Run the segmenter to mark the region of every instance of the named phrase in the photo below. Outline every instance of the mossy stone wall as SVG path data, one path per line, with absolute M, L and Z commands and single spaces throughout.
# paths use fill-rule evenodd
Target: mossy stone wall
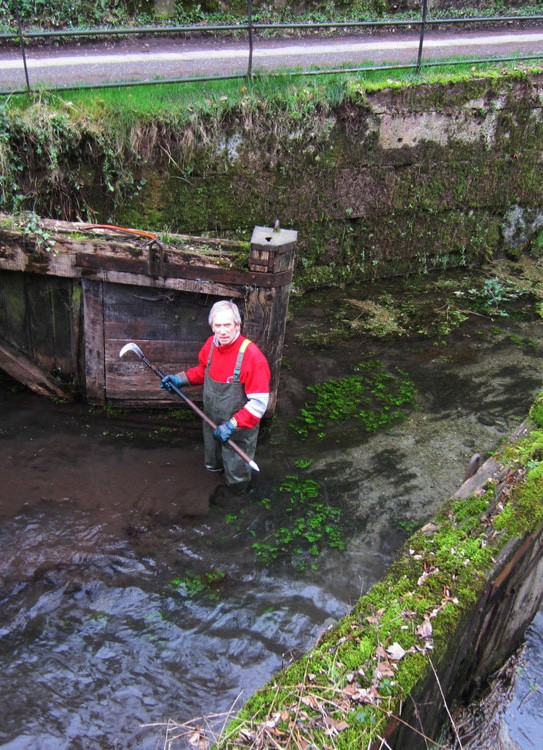
M 373 93 L 351 90 L 340 106 L 303 110 L 296 119 L 291 113 L 229 111 L 217 131 L 216 124 L 203 124 L 187 155 L 178 132 L 169 160 L 159 159 L 141 166 L 140 175 L 148 181 L 138 197 L 119 206 L 116 221 L 158 229 L 162 226 L 189 233 L 247 231 L 255 224 L 273 224 L 275 219 L 300 231 L 299 262 L 306 286 L 475 264 L 508 252 L 525 251 L 536 240 L 543 220 L 543 183 L 540 178 L 543 147 L 543 76 L 501 76 L 464 83 L 393 87 Z
M 344 84 L 336 104 L 307 86 L 271 101 L 257 98 L 259 89 L 232 102 L 219 100 L 207 111 L 157 109 L 156 114 L 127 118 L 125 110 L 105 110 L 105 115 L 81 113 L 67 104 L 59 110 L 38 102 L 22 113 L 0 112 L 0 160 L 6 166 L 0 185 L 0 208 L 7 213 L 29 207 L 41 216 L 69 220 L 85 219 L 154 231 L 249 238 L 255 225 L 272 226 L 277 218 L 283 227 L 298 230 L 296 285 L 305 288 L 476 264 L 507 254 L 516 257 L 526 251 L 541 255 L 543 224 L 543 183 L 541 176 L 543 148 L 543 74 L 497 73 L 461 82 L 423 84 L 395 83 L 373 90 L 352 80 Z

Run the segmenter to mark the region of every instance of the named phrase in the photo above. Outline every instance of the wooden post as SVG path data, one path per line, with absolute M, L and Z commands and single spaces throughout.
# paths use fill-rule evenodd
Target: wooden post
M 286 323 L 286 312 L 288 308 L 291 281 L 294 264 L 297 238 L 297 230 L 282 229 L 276 224 L 275 228 L 255 226 L 251 240 L 251 247 L 248 266 L 250 270 L 268 273 L 290 272 L 285 276 L 283 285 L 264 289 L 256 287 L 250 290 L 246 297 L 245 316 L 247 321 L 244 325 L 243 333 L 257 344 L 267 356 L 272 376 L 268 416 L 274 413 L 276 404 Z
M 85 388 L 87 400 L 91 403 L 103 405 L 105 401 L 105 375 L 104 330 L 103 282 L 81 279 L 83 303 L 84 361 Z
M 294 256 L 297 239 L 297 231 L 279 228 L 278 224 L 274 228 L 255 226 L 253 232 L 251 240 L 251 248 L 248 265 L 251 271 L 270 273 L 276 273 L 280 271 L 291 270 L 294 264 Z

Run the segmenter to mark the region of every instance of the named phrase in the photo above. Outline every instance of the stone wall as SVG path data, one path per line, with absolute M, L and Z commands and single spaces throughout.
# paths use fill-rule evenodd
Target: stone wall
M 454 82 L 411 84 L 390 79 L 386 87 L 338 81 L 337 103 L 313 81 L 275 96 L 256 80 L 253 94 L 230 103 L 227 95 L 189 105 L 189 119 L 184 104 L 137 119 L 114 109 L 97 118 L 66 105 L 60 112 L 41 100 L 19 115 L 15 109 L 3 112 L 6 136 L 0 144 L 6 178 L 1 187 L 5 213 L 28 207 L 43 217 L 77 220 L 90 208 L 91 220 L 158 232 L 249 238 L 255 225 L 273 226 L 277 218 L 282 226 L 298 229 L 296 282 L 303 288 L 474 265 L 493 258 L 543 250 L 543 73 L 495 72 L 486 76 Z
M 213 229 L 223 233 L 280 219 L 282 225 L 299 229 L 299 256 L 306 286 L 476 264 L 507 253 L 515 255 L 540 244 L 543 221 L 543 184 L 540 178 L 543 149 L 543 76 L 499 75 L 463 83 L 394 86 L 372 93 L 352 88 L 337 107 L 300 105 L 300 114 L 265 107 L 246 113 L 241 106 L 224 117 L 219 130 L 212 122 L 199 123 L 198 133 L 164 135 L 171 159 L 167 162 L 159 155 L 139 170 L 147 185 L 136 199 L 119 206 L 117 222 L 197 234 Z M 190 142 L 190 152 L 179 143 Z

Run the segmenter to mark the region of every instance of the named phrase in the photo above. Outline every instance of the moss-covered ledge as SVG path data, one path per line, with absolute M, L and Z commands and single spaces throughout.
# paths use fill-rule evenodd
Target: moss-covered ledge
M 281 672 L 253 696 L 225 730 L 216 748 L 382 748 L 428 748 L 428 737 L 437 744 L 451 727 L 447 711 L 470 696 L 519 644 L 525 630 L 540 605 L 543 589 L 543 391 L 534 402 L 526 421 L 507 443 L 475 473 L 445 505 L 439 515 L 410 538 L 386 577 L 361 598 L 351 613 L 323 635 L 313 650 Z

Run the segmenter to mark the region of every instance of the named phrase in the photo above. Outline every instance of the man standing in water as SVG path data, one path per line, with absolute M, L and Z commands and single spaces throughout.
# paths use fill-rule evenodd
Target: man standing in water
M 204 411 L 218 426 L 214 430 L 203 422 L 204 452 L 205 467 L 209 472 L 224 471 L 227 496 L 240 496 L 248 492 L 251 475 L 251 469 L 245 461 L 226 444 L 233 435 L 237 444 L 253 459 L 256 449 L 260 421 L 269 405 L 270 372 L 268 363 L 264 355 L 256 345 L 240 333 L 241 317 L 237 305 L 230 301 L 215 302 L 210 311 L 208 320 L 213 333 L 204 344 L 198 355 L 198 365 L 178 374 L 166 375 L 162 380 L 162 386 L 168 390 L 172 384 L 178 387 L 203 384 L 203 397 Z

